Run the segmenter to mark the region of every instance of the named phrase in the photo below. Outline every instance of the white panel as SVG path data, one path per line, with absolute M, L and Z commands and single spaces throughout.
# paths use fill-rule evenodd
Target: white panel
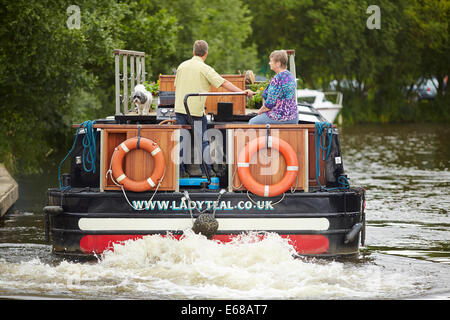
M 168 230 L 184 230 L 192 227 L 192 222 L 190 218 L 96 218 L 81 218 L 79 221 L 79 226 L 81 230 L 90 231 L 137 230 L 147 231 Z M 259 230 L 271 230 L 275 231 L 290 230 L 312 230 L 317 231 L 329 229 L 329 221 L 325 218 L 229 218 L 227 219 L 217 219 L 219 224 L 219 231 L 225 231 L 240 230 L 244 231 Z

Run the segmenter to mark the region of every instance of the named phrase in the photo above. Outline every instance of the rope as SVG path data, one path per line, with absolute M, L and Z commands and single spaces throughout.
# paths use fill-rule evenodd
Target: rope
M 331 148 L 331 144 L 333 133 L 333 128 L 331 123 L 325 122 L 317 122 L 319 123 L 315 123 L 315 141 L 316 153 L 322 151 L 322 160 L 326 160 L 328 158 Z M 328 144 L 326 147 L 325 142 L 325 137 L 328 137 Z M 318 167 L 318 160 L 316 157 L 316 170 Z M 326 132 L 328 136 L 326 136 L 322 133 Z M 324 152 L 326 149 L 326 155 Z
M 213 211 L 212 216 L 215 217 L 215 213 L 217 209 L 218 206 L 215 206 L 214 203 L 218 203 L 225 192 L 225 191 L 223 188 L 219 193 L 217 200 L 213 201 Z M 187 190 L 185 190 L 185 197 L 188 202 L 188 204 L 187 204 L 191 217 L 192 221 L 193 220 L 192 207 L 191 209 L 190 202 L 191 202 L 189 194 Z M 200 214 L 202 214 L 206 212 L 211 208 L 207 207 L 203 210 L 201 210 L 196 207 L 195 206 L 196 211 Z
M 272 204 L 271 205 L 273 206 L 278 204 L 284 199 L 285 195 L 285 193 L 283 193 L 282 197 L 276 202 Z M 257 204 L 257 202 L 253 200 L 250 196 L 248 189 L 247 192 L 246 191 L 248 199 L 255 204 Z
M 96 139 L 97 133 L 93 127 L 96 121 L 87 121 L 83 124 L 85 124 L 85 135 L 83 139 L 83 167 L 86 172 L 90 172 L 94 173 L 96 172 L 96 168 L 95 164 L 96 160 Z M 90 169 L 86 168 L 86 163 L 90 164 Z
M 219 202 L 223 194 L 222 192 L 219 192 L 219 195 L 216 201 L 217 201 L 217 204 L 219 204 Z M 215 215 L 217 208 L 218 207 L 213 205 L 214 209 L 213 207 L 213 213 L 212 215 L 214 219 L 215 217 Z
M 237 163 L 234 170 L 234 171 L 232 175 L 232 184 L 233 188 L 238 189 L 242 187 L 242 181 L 239 186 L 235 186 L 234 184 L 234 180 L 238 167 Z
M 141 129 L 141 125 L 138 125 L 138 138 L 137 145 L 137 149 L 140 149 L 140 143 L 141 137 L 140 133 Z
M 112 160 L 116 151 L 118 151 L 116 147 L 111 157 L 110 165 L 108 170 L 105 176 L 107 180 L 108 178 L 108 174 L 109 174 L 112 181 L 116 186 L 120 187 L 125 198 L 130 207 L 134 209 L 135 210 L 141 211 L 142 210 L 147 210 L 144 208 L 140 208 L 142 209 L 137 208 L 131 204 L 126 194 L 124 187 L 120 184 L 116 182 L 113 176 L 112 171 Z M 165 170 L 164 168 L 163 174 L 161 178 L 158 183 L 157 187 L 155 189 L 153 194 L 149 200 L 148 199 L 148 203 L 152 201 L 158 190 L 164 178 L 165 174 Z
M 58 172 L 59 188 L 61 191 L 68 190 L 72 187 L 68 186 L 62 187 L 61 174 L 61 169 L 63 164 L 75 148 L 76 144 L 81 128 L 84 128 L 85 134 L 83 140 L 83 168 L 86 172 L 90 172 L 95 173 L 96 169 L 95 165 L 96 161 L 96 136 L 97 134 L 93 127 L 96 121 L 88 120 L 79 125 L 77 129 L 74 141 L 72 146 L 70 150 L 65 157 L 60 163 L 58 167 Z M 86 163 L 90 164 L 90 169 L 86 168 Z
M 326 188 L 321 185 L 319 180 L 320 174 L 320 155 L 322 152 L 322 160 L 326 160 L 330 153 L 331 149 L 331 145 L 333 134 L 333 127 L 332 123 L 326 122 L 315 122 L 315 142 L 316 164 L 316 179 L 320 189 L 327 191 L 342 189 L 349 189 L 350 185 L 347 177 L 343 176 L 342 175 L 338 177 L 337 181 L 340 186 L 331 188 Z M 328 140 L 328 145 L 326 145 L 326 137 Z

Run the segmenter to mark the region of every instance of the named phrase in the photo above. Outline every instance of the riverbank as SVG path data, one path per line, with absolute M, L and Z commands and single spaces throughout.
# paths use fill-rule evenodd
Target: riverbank
M 6 169 L 3 164 L 0 164 L 0 216 L 3 216 L 14 203 L 18 200 L 19 194 L 19 190 L 17 182 L 15 181 Z

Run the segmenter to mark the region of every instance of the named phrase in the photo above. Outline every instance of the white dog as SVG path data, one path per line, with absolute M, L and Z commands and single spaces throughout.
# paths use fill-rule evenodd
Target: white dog
M 152 94 L 145 89 L 144 85 L 140 84 L 139 84 L 135 86 L 134 91 L 131 96 L 131 100 L 138 108 L 138 115 L 148 115 L 149 113 L 150 106 L 152 102 Z

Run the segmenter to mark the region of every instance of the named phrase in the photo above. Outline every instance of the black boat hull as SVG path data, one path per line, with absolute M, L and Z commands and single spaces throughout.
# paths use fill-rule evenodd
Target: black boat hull
M 364 189 L 356 189 L 321 192 L 300 192 L 290 193 L 274 198 L 265 198 L 242 192 L 233 192 L 221 194 L 215 191 L 193 190 L 188 194 L 190 200 L 186 199 L 185 194 L 177 192 L 159 192 L 150 200 L 153 193 L 139 193 L 127 192 L 126 196 L 120 191 L 112 191 L 100 192 L 96 189 L 72 189 L 68 191 L 49 189 L 47 193 L 48 201 L 48 208 L 59 208 L 59 210 L 46 209 L 46 229 L 52 240 L 54 253 L 75 256 L 88 256 L 101 253 L 112 248 L 112 244 L 149 235 L 170 235 L 176 238 L 182 237 L 184 231 L 191 228 L 194 220 L 202 213 L 212 213 L 219 223 L 219 228 L 212 239 L 226 242 L 238 235 L 250 231 L 259 232 L 262 238 L 266 232 L 275 232 L 284 238 L 288 238 L 298 255 L 317 256 L 333 256 L 356 255 L 359 250 L 359 244 L 363 241 L 365 221 L 364 214 Z

